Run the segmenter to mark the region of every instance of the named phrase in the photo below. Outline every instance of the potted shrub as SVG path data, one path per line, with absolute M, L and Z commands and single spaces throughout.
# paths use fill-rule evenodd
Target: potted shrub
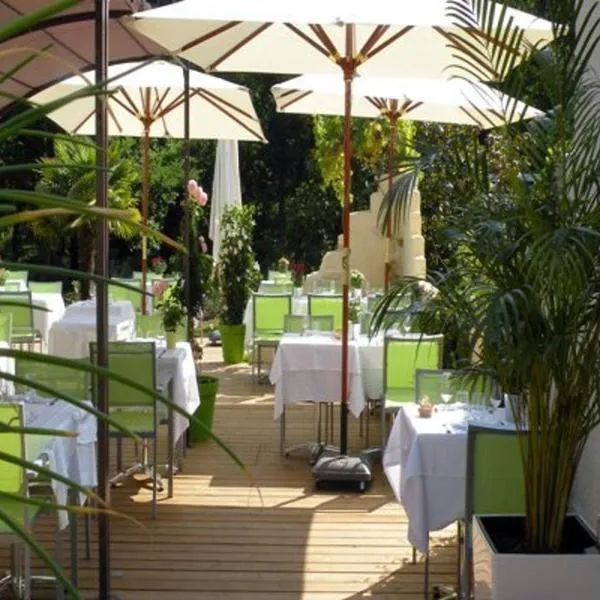
M 419 318 L 424 325 L 439 322 L 439 314 L 455 314 L 469 339 L 469 350 L 462 365 L 471 376 L 492 376 L 506 395 L 520 400 L 507 406 L 519 432 L 525 494 L 525 514 L 516 516 L 476 516 L 473 525 L 474 598 L 500 600 L 541 600 L 585 597 L 600 586 L 600 555 L 591 524 L 569 515 L 569 502 L 578 466 L 589 434 L 600 425 L 600 240 L 600 191 L 597 184 L 597 166 L 600 160 L 600 97 L 597 84 L 587 80 L 587 62 L 599 39 L 598 7 L 582 9 L 580 0 L 564 0 L 550 4 L 552 21 L 566 25 L 555 29 L 559 38 L 550 51 L 534 55 L 501 84 L 507 94 L 546 106 L 546 116 L 480 137 L 481 144 L 458 146 L 414 159 L 384 202 L 384 213 L 390 215 L 406 207 L 421 168 L 435 167 L 436 162 L 455 155 L 475 177 L 471 196 L 464 199 L 465 210 L 449 228 L 453 254 L 461 257 L 456 269 L 429 276 L 439 293 L 422 301 Z M 453 17 L 464 27 L 453 41 L 458 59 L 465 70 L 483 80 L 493 79 L 500 65 L 511 64 L 519 50 L 520 36 L 505 15 L 497 15 L 505 22 L 499 27 L 489 15 L 494 5 L 488 0 L 473 0 L 481 18 L 483 35 L 476 37 L 457 9 Z M 408 281 L 389 292 L 377 311 L 376 322 L 383 323 L 386 308 L 399 306 L 402 292 L 416 284 Z M 506 46 L 493 53 L 485 50 L 495 28 L 506 30 Z M 512 99 L 503 104 L 507 122 L 519 109 Z M 524 90 L 531 90 L 531 97 L 523 97 Z
M 245 326 L 243 322 L 246 305 L 260 278 L 260 272 L 257 271 L 255 258 L 252 248 L 252 236 L 254 227 L 253 210 L 251 206 L 229 206 L 224 211 L 221 222 L 222 241 L 219 256 L 218 276 L 222 299 L 219 328 L 225 364 L 233 364 L 242 362 L 244 355 Z
M 171 349 L 175 347 L 177 330 L 184 322 L 186 314 L 185 308 L 181 302 L 180 283 L 179 281 L 170 284 L 164 292 L 156 307 L 161 312 L 163 328 L 165 329 L 167 348 Z
M 352 290 L 352 295 L 355 297 L 360 297 L 365 280 L 364 275 L 360 271 L 356 269 L 352 269 L 350 275 L 350 286 Z

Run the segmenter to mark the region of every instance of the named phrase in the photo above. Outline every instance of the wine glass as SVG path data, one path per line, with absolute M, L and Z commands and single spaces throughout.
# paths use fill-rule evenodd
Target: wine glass
M 453 395 L 451 387 L 450 373 L 443 373 L 441 381 L 441 398 L 444 404 L 444 410 L 447 410 L 448 406 L 447 406 Z
M 402 324 L 402 328 L 404 333 L 407 334 L 411 332 L 411 319 L 409 315 L 408 315 L 403 319 Z

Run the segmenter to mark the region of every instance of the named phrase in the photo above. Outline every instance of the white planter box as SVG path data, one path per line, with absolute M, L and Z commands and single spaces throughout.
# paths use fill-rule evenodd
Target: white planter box
M 473 590 L 475 600 L 586 600 L 596 597 L 600 588 L 600 554 L 563 554 L 555 555 L 497 554 L 479 520 L 476 516 L 473 522 Z

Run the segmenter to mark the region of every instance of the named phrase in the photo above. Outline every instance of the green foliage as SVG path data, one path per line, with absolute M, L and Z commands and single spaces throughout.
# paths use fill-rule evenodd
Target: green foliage
M 600 159 L 600 85 L 585 76 L 590 51 L 599 43 L 600 24 L 597 4 L 584 32 L 575 31 L 580 4 L 577 0 L 550 1 L 549 8 L 569 28 L 566 32 L 557 27 L 557 38 L 550 51 L 529 54 L 528 59 L 501 84 L 508 94 L 517 97 L 530 87 L 550 108 L 544 118 L 505 127 L 479 148 L 469 144 L 439 147 L 436 152 L 455 152 L 471 175 L 471 190 L 464 190 L 468 210 L 454 216 L 450 250 L 455 252 L 453 267 L 429 279 L 437 291 L 422 303 L 420 317 L 431 325 L 450 315 L 467 335 L 468 349 L 463 356 L 467 372 L 480 377 L 491 376 L 506 393 L 520 394 L 527 418 L 515 414 L 518 428 L 527 430 L 527 448 L 522 448 L 526 501 L 526 547 L 533 552 L 554 552 L 560 548 L 568 502 L 579 460 L 589 433 L 600 424 L 600 235 L 600 204 L 597 169 Z M 477 39 L 465 29 L 455 40 L 455 54 L 465 68 L 483 78 L 517 56 L 518 38 L 508 26 L 505 46 L 491 50 L 495 33 L 489 25 L 483 27 L 485 35 Z M 420 169 L 436 163 L 424 154 L 418 161 L 418 169 L 406 169 L 400 181 L 386 200 L 387 215 L 401 215 Z M 381 325 L 385 309 L 395 306 L 402 286 L 390 291 L 375 319 Z M 488 0 L 473 0 L 480 15 L 488 15 L 492 5 Z M 507 121 L 514 107 L 510 101 L 505 108 Z
M 250 206 L 229 206 L 224 210 L 221 222 L 222 232 L 222 238 L 219 259 L 219 278 L 223 301 L 220 317 L 223 324 L 232 325 L 242 324 L 245 308 L 251 293 L 257 289 L 260 278 L 251 244 L 254 227 L 253 210 Z
M 176 331 L 183 322 L 186 315 L 186 311 L 184 305 L 181 300 L 181 291 L 183 286 L 181 280 L 170 284 L 164 292 L 161 298 L 157 303 L 156 308 L 160 311 L 163 325 L 165 331 Z

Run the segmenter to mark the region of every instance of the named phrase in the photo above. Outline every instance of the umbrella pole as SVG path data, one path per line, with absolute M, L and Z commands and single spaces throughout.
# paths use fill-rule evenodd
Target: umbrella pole
M 96 200 L 98 208 L 108 207 L 107 156 L 108 134 L 107 122 L 108 116 L 106 92 L 102 90 L 96 97 L 96 181 Z M 95 84 L 106 85 L 108 66 L 108 0 L 95 0 Z M 110 520 L 108 512 L 102 511 L 97 515 L 98 523 L 98 580 L 100 600 L 108 600 L 110 596 Z M 96 282 L 96 305 L 97 365 L 106 368 L 108 364 L 108 290 L 105 282 Z M 109 464 L 109 436 L 108 423 L 103 419 L 97 419 L 97 469 L 98 497 L 108 505 L 110 504 L 110 487 L 108 474 Z M 108 223 L 106 218 L 101 216 L 97 222 L 97 250 L 96 273 L 108 278 Z M 96 379 L 95 395 L 100 413 L 109 414 L 108 379 L 100 374 Z
M 389 123 L 390 137 L 388 145 L 388 193 L 393 185 L 393 165 L 395 153 L 398 115 L 396 112 L 390 112 L 386 115 Z M 391 275 L 391 213 L 388 217 L 386 227 L 385 254 L 384 279 L 385 291 L 388 291 Z
M 184 245 L 187 251 L 183 256 L 183 273 L 185 284 L 185 300 L 187 319 L 187 341 L 193 346 L 194 339 L 191 288 L 190 237 L 191 215 L 190 199 L 184 201 Z M 189 68 L 185 65 L 183 70 L 184 78 L 184 185 L 186 185 L 190 178 L 190 93 Z M 185 190 L 183 198 L 187 198 L 187 193 Z M 199 243 L 196 239 L 192 243 Z
M 149 193 L 148 189 L 149 185 L 149 146 L 150 142 L 149 135 L 149 124 L 147 120 L 144 120 L 144 131 L 142 156 L 143 166 L 142 195 L 142 223 L 144 227 L 148 227 L 148 199 Z M 142 258 L 141 262 L 142 280 L 141 285 L 142 289 L 141 306 L 142 314 L 146 316 L 146 302 L 147 298 L 146 294 L 147 276 L 147 237 L 145 231 L 142 236 Z
M 344 120 L 343 143 L 344 159 L 343 188 L 343 253 L 342 257 L 343 277 L 342 343 L 341 388 L 340 423 L 340 451 L 341 455 L 347 454 L 348 446 L 348 368 L 349 299 L 350 259 L 350 203 L 351 187 L 352 123 L 351 119 L 352 109 L 352 84 L 355 74 L 355 67 L 353 47 L 353 29 L 351 25 L 346 25 L 346 57 L 342 65 L 344 81 Z

